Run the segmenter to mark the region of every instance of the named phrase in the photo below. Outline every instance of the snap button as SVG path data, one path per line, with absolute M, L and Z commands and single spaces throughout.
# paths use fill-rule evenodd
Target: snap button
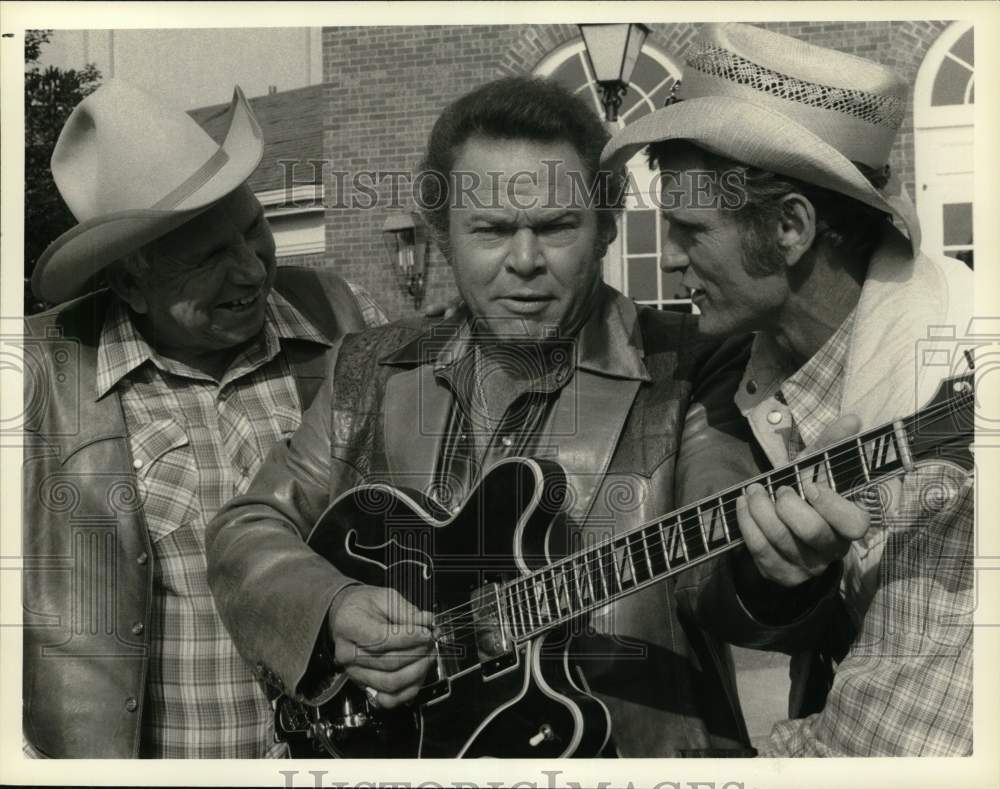
M 140 459 L 135 459 L 132 464 L 134 469 L 136 470 L 140 470 L 143 466 L 143 461 Z
M 136 622 L 132 625 L 131 632 L 135 635 L 141 635 L 144 630 L 144 626 L 142 622 Z
M 131 696 L 126 699 L 125 704 L 125 709 L 130 712 L 134 712 L 137 710 L 138 706 L 137 700 Z
M 770 424 L 775 425 L 779 424 L 782 420 L 783 417 L 780 411 L 775 410 L 768 413 L 767 420 Z
M 746 384 L 746 391 L 750 394 L 755 394 L 757 391 L 757 387 L 756 382 L 752 380 L 748 380 Z
M 148 555 L 146 552 L 142 552 L 137 556 L 136 560 L 137 564 L 141 565 L 145 565 L 148 560 Z
M 501 443 L 508 448 L 512 447 L 513 443 L 513 438 L 510 436 L 503 436 L 501 439 Z

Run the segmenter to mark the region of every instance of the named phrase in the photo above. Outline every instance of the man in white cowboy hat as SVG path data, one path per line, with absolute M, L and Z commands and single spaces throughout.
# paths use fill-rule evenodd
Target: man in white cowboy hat
M 272 737 L 272 710 L 261 680 L 238 656 L 215 610 L 205 577 L 204 528 L 217 509 L 246 486 L 271 445 L 294 430 L 322 380 L 341 336 L 385 321 L 371 299 L 329 272 L 276 267 L 275 244 L 260 204 L 245 183 L 263 156 L 261 130 L 238 87 L 230 105 L 227 138 L 218 146 L 186 113 L 168 108 L 126 83 L 112 80 L 81 102 L 68 119 L 52 157 L 55 183 L 79 223 L 47 248 L 31 278 L 35 294 L 60 307 L 27 320 L 28 338 L 38 353 L 26 381 L 24 488 L 24 735 L 29 753 L 51 757 L 261 757 L 281 754 Z M 102 275 L 109 287 L 90 293 Z
M 706 333 L 745 344 L 748 361 L 736 399 L 769 463 L 785 466 L 826 428 L 853 433 L 907 416 L 926 403 L 939 384 L 942 368 L 921 366 L 919 350 L 928 347 L 928 329 L 951 329 L 951 337 L 963 337 L 971 317 L 972 273 L 959 261 L 922 254 L 914 209 L 887 178 L 889 153 L 906 106 L 906 86 L 891 70 L 871 62 L 743 24 L 708 25 L 688 54 L 676 101 L 622 130 L 604 149 L 605 162 L 622 162 L 647 146 L 650 163 L 660 170 L 663 219 L 668 223 L 663 266 L 683 273 Z M 710 618 L 730 641 L 800 654 L 793 659 L 792 719 L 775 725 L 765 755 L 950 755 L 971 753 L 972 476 L 938 464 L 907 473 L 899 484 L 884 488 L 880 523 L 859 540 L 821 523 L 783 518 L 799 499 L 790 489 L 778 491 L 774 501 L 763 489 L 751 491 L 740 527 L 757 569 L 750 575 L 741 560 L 714 566 L 716 588 L 735 584 L 744 604 L 742 623 L 732 616 Z M 776 584 L 794 589 L 827 566 L 820 553 L 834 546 L 845 555 L 842 588 L 846 637 L 823 644 L 795 642 L 753 602 L 758 590 Z M 840 660 L 831 688 L 817 672 L 832 657 Z M 696 603 L 704 614 L 714 607 L 709 583 Z M 807 489 L 807 499 L 827 494 Z

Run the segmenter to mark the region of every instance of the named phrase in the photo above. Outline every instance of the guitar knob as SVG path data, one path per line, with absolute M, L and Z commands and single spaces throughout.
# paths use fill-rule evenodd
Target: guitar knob
M 555 739 L 555 734 L 551 726 L 546 723 L 541 726 L 536 734 L 529 738 L 529 745 L 532 747 L 536 747 L 543 742 Z

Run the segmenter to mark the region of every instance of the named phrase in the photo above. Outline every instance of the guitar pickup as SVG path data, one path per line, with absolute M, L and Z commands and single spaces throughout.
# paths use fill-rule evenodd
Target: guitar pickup
M 477 657 L 485 674 L 489 675 L 513 665 L 517 660 L 501 615 L 499 584 L 490 583 L 476 589 L 471 597 Z

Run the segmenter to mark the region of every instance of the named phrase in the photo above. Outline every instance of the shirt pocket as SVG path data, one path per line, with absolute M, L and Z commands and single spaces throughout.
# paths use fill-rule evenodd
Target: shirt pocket
M 199 518 L 197 495 L 198 477 L 188 436 L 182 426 L 174 420 L 166 419 L 145 423 L 130 433 L 134 467 L 143 501 L 143 509 L 151 537 L 154 542 L 161 540 L 180 527 Z

